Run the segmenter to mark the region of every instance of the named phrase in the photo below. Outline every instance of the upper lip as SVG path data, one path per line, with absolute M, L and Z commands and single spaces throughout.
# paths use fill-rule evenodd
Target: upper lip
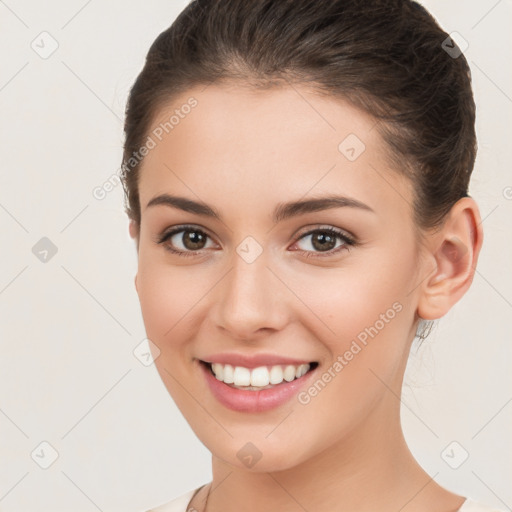
M 248 368 L 255 368 L 261 366 L 288 365 L 292 365 L 296 366 L 312 362 L 312 360 L 301 359 L 303 360 L 272 354 L 256 354 L 250 355 L 231 353 L 218 353 L 199 359 L 204 362 L 211 363 L 229 364 L 233 366 L 240 366 Z

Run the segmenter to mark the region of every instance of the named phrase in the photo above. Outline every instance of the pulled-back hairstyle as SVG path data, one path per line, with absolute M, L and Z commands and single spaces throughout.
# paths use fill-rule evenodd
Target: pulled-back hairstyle
M 345 99 L 378 119 L 378 130 L 388 145 L 390 156 L 397 170 L 411 178 L 414 192 L 414 214 L 417 225 L 423 228 L 437 227 L 455 202 L 468 194 L 468 185 L 476 154 L 475 107 L 471 87 L 470 69 L 464 56 L 458 52 L 445 52 L 446 47 L 458 49 L 429 13 L 416 2 L 409 0 L 192 0 L 172 25 L 158 36 L 147 54 L 146 61 L 131 90 L 126 110 L 124 151 L 121 172 L 127 214 L 139 228 L 141 216 L 138 188 L 140 161 L 132 157 L 145 142 L 152 122 L 160 109 L 191 87 L 216 82 L 232 81 L 254 88 L 268 88 L 293 84 L 306 84 L 320 93 Z

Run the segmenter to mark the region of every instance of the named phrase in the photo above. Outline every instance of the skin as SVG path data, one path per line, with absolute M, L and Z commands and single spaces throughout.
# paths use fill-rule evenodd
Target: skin
M 298 84 L 256 92 L 240 85 L 226 83 L 191 89 L 161 109 L 153 121 L 154 128 L 192 95 L 199 105 L 148 153 L 142 164 L 139 186 L 142 213 L 140 226 L 132 222 L 129 229 L 138 246 L 138 269 L 135 281 L 147 334 L 159 350 L 155 363 L 164 384 L 196 435 L 212 453 L 212 484 L 202 488 L 189 505 L 202 511 L 208 490 L 207 512 L 279 510 L 283 512 L 313 511 L 404 512 L 456 511 L 465 499 L 439 486 L 416 462 L 406 444 L 400 423 L 400 394 L 408 353 L 420 319 L 439 319 L 462 297 L 471 283 L 482 241 L 479 211 L 471 197 L 456 202 L 440 229 L 420 232 L 413 219 L 413 189 L 410 181 L 394 169 L 373 118 L 342 100 L 323 96 Z M 271 353 L 319 362 L 318 375 L 328 370 L 365 328 L 373 325 L 395 302 L 402 308 L 306 406 L 294 398 L 278 408 L 261 413 L 234 412 L 219 404 L 210 392 L 196 361 L 215 352 Z M 270 214 L 279 203 L 334 194 L 348 196 L 368 205 L 373 211 L 347 206 L 302 214 L 274 224 Z M 197 255 L 183 257 L 171 253 L 154 240 L 172 226 L 191 223 L 211 237 Z M 358 244 L 326 256 L 306 233 L 329 225 L 354 235 Z M 209 204 L 221 214 L 222 221 L 163 205 L 145 207 L 152 198 L 165 192 Z M 354 161 L 349 161 L 337 148 L 348 134 L 356 134 L 367 149 Z M 260 256 L 249 265 L 235 249 L 249 235 L 264 249 Z M 249 441 L 263 454 L 260 460 L 248 469 L 236 454 Z M 176 250 L 190 251 L 180 232 L 172 238 Z M 336 248 L 344 243 L 336 237 Z

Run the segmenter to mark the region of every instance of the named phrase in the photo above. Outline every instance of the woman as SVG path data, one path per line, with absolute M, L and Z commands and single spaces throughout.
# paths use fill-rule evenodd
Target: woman
M 161 379 L 197 436 L 212 453 L 212 481 L 153 511 L 293 511 L 468 512 L 492 510 L 440 486 L 422 469 L 407 447 L 400 424 L 400 390 L 411 344 L 416 336 L 425 337 L 431 321 L 443 317 L 470 287 L 483 238 L 479 209 L 467 190 L 476 152 L 475 113 L 468 64 L 456 45 L 420 4 L 407 0 L 213 0 L 191 2 L 171 27 L 158 36 L 130 93 L 126 114 L 123 177 L 131 234 L 138 247 L 138 270 L 135 280 L 146 330 Z

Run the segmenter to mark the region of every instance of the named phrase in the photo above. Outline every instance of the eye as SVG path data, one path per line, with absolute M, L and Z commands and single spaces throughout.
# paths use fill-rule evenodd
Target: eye
M 181 226 L 173 228 L 172 230 L 166 232 L 159 237 L 156 242 L 163 245 L 165 249 L 175 254 L 182 256 L 193 256 L 199 251 L 210 247 L 206 244 L 210 238 L 204 231 L 194 226 Z
M 350 236 L 344 232 L 332 227 L 323 227 L 307 232 L 301 236 L 295 245 L 299 245 L 300 242 L 304 242 L 299 250 L 304 253 L 306 257 L 320 257 L 331 256 L 338 253 L 343 250 L 347 250 L 352 246 L 356 246 L 356 241 Z

